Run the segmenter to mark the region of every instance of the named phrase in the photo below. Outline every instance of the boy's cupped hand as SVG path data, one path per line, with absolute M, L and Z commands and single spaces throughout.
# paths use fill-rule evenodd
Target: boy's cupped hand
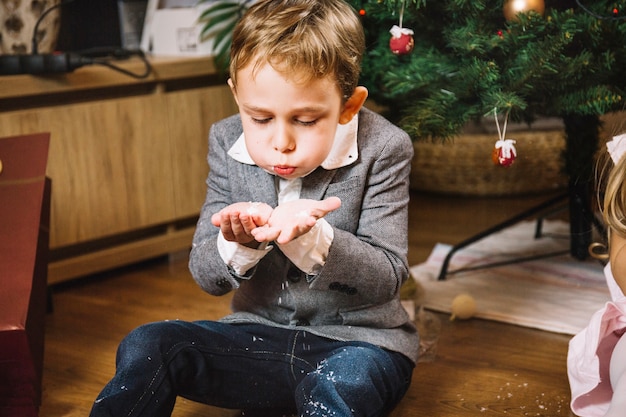
M 245 245 L 256 240 L 251 231 L 261 226 L 266 225 L 273 211 L 272 207 L 264 203 L 252 202 L 239 202 L 228 206 L 211 216 L 211 221 L 214 226 L 219 227 L 224 237 L 227 241 L 233 241 Z
M 305 199 L 301 199 L 285 203 L 280 205 L 273 210 L 266 223 L 251 230 L 251 233 L 257 242 L 266 242 L 275 241 L 279 244 L 285 244 L 308 232 L 316 223 L 318 219 L 322 218 L 329 213 L 337 209 L 341 206 L 341 200 L 337 197 L 330 197 L 321 201 Z

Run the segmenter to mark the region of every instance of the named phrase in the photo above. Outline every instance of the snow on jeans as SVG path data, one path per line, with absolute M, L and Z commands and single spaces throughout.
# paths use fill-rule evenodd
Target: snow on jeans
M 177 396 L 223 408 L 250 410 L 267 409 L 292 410 L 301 416 L 384 416 L 399 402 L 408 389 L 414 364 L 403 355 L 361 342 L 341 342 L 317 336 L 302 330 L 277 328 L 258 324 L 228 324 L 211 321 L 186 322 L 177 320 L 146 324 L 132 331 L 121 343 L 117 353 L 116 374 L 104 388 L 94 403 L 90 417 L 148 416 L 153 417 L 170 416 Z

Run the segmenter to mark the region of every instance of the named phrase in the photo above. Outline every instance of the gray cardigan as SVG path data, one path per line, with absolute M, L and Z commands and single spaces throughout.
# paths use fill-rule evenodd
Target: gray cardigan
M 358 140 L 359 156 L 356 162 L 348 166 L 328 171 L 320 167 L 303 179 L 301 198 L 320 200 L 330 196 L 338 196 L 342 202 L 341 208 L 324 217 L 334 229 L 334 236 L 325 265 L 318 275 L 308 276 L 293 265 L 276 245 L 246 276 L 238 275 L 224 263 L 218 253 L 216 241 L 219 230 L 210 223 L 210 216 L 229 204 L 244 201 L 264 202 L 275 208 L 277 204 L 277 194 L 274 177 L 258 167 L 241 163 L 228 156 L 227 152 L 243 131 L 239 114 L 213 124 L 209 137 L 209 163 L 208 190 L 195 233 L 190 258 L 190 270 L 197 283 L 210 294 L 222 295 L 236 289 L 232 302 L 233 313 L 220 321 L 232 323 L 257 323 L 287 328 L 300 328 L 331 339 L 364 341 L 401 353 L 416 362 L 419 342 L 417 332 L 399 300 L 399 288 L 408 277 L 407 239 L 409 189 L 408 185 L 413 146 L 407 134 L 374 112 L 364 109 L 359 114 Z

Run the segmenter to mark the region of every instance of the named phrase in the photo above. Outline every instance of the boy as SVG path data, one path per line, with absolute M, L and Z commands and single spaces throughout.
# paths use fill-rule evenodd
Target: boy
M 131 332 L 119 346 L 116 375 L 96 400 L 91 416 L 170 416 L 177 396 L 225 408 L 255 410 L 269 417 L 269 409 L 296 412 L 301 416 L 385 416 L 406 393 L 417 357 L 418 336 L 399 300 L 399 287 L 408 278 L 407 237 L 408 178 L 413 147 L 407 135 L 376 114 L 363 108 L 368 91 L 357 84 L 365 38 L 357 15 L 343 0 L 260 0 L 244 15 L 233 33 L 229 84 L 241 113 L 215 124 L 210 132 L 208 193 L 199 218 L 190 256 L 190 269 L 196 282 L 208 293 L 219 296 L 235 290 L 232 302 L 233 313 L 218 321 L 189 322 L 171 321 L 148 324 Z

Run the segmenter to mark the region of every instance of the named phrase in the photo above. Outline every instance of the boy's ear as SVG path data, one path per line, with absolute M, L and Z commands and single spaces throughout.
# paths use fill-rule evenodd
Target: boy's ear
M 233 82 L 231 78 L 228 78 L 227 82 L 230 88 L 232 94 L 237 104 L 238 104 L 236 89 Z
M 345 103 L 339 119 L 339 124 L 345 124 L 349 123 L 356 114 L 357 114 L 364 104 L 368 96 L 368 89 L 362 86 L 357 86 L 352 95 Z

